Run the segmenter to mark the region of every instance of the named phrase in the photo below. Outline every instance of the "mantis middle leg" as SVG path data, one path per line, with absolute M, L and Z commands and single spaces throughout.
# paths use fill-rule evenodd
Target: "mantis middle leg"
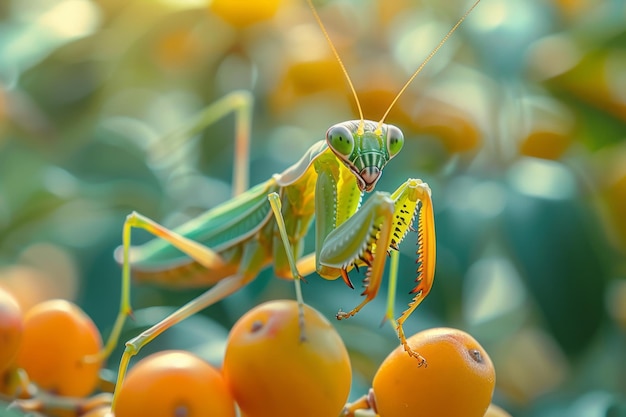
M 164 331 L 188 317 L 227 297 L 241 288 L 256 277 L 265 264 L 268 256 L 267 251 L 255 238 L 246 243 L 243 248 L 243 253 L 236 273 L 220 280 L 210 289 L 174 312 L 127 343 L 120 363 L 116 386 L 121 388 L 130 359 L 155 338 Z M 167 229 L 155 222 L 137 213 L 133 213 L 127 217 L 124 227 L 123 252 L 123 273 L 126 278 L 130 273 L 129 249 L 130 245 L 130 232 L 132 228 L 142 228 L 158 237 L 166 240 L 203 266 L 211 270 L 225 267 L 222 258 L 209 248 Z M 116 398 L 114 395 L 113 406 L 114 408 Z
M 167 157 L 173 150 L 186 144 L 190 138 L 198 134 L 219 120 L 233 113 L 235 117 L 233 179 L 233 196 L 237 196 L 247 190 L 249 185 L 249 155 L 253 101 L 251 93 L 245 90 L 236 90 L 224 96 L 200 111 L 188 125 L 165 136 L 151 153 L 151 157 L 156 160 Z

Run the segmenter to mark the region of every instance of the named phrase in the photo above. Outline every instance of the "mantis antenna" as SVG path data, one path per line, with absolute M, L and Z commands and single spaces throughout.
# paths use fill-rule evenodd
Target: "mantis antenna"
M 313 14 L 313 15 L 319 26 L 341 68 L 344 75 L 348 83 L 355 100 L 359 114 L 360 119 L 360 123 L 358 129 L 358 134 L 363 134 L 364 130 L 364 118 L 361 106 L 356 91 L 349 75 L 325 27 L 316 9 L 311 0 L 307 0 L 307 2 Z
M 385 120 L 391 110 L 398 100 L 415 78 L 422 70 L 425 66 L 434 56 L 478 4 L 481 0 L 476 0 L 471 6 L 448 32 L 434 49 L 429 54 L 409 78 L 392 101 L 378 124 L 377 130 L 380 131 Z M 311 0 L 306 0 L 320 28 L 340 66 L 345 77 L 348 83 L 355 100 L 361 121 L 358 130 L 359 135 L 363 133 L 364 125 L 364 118 L 361 106 L 356 91 L 349 75 L 319 15 Z
M 409 78 L 392 101 L 378 124 L 378 129 L 379 131 L 390 111 L 396 103 L 399 98 L 404 92 L 415 78 L 445 43 L 478 4 L 481 0 L 476 0 L 472 5 L 461 17 L 442 39 L 439 43 L 430 53 L 419 66 L 413 74 Z

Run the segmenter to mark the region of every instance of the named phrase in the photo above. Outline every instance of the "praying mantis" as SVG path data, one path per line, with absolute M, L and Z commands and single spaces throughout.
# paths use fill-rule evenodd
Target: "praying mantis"
M 401 151 L 405 139 L 399 127 L 384 123 L 388 113 L 411 82 L 480 1 L 476 1 L 457 22 L 411 76 L 378 122 L 365 119 L 352 82 L 311 0 L 307 0 L 314 16 L 340 65 L 356 101 L 360 119 L 335 124 L 329 128 L 324 139 L 312 145 L 297 163 L 267 180 L 245 191 L 246 166 L 252 99 L 249 93 L 235 92 L 206 108 L 188 132 L 178 132 L 183 136 L 202 129 L 227 114 L 235 113 L 237 129 L 235 140 L 236 156 L 234 186 L 238 193 L 235 197 L 177 228 L 171 230 L 136 212 L 129 214 L 123 225 L 122 245 L 115 254 L 122 267 L 122 285 L 121 306 L 110 336 L 100 356 L 107 357 L 115 347 L 126 318 L 131 314 L 130 297 L 131 267 L 135 280 L 179 287 L 212 286 L 208 290 L 141 334 L 127 342 L 120 363 L 116 387 L 120 387 L 132 356 L 168 328 L 232 294 L 254 279 L 261 270 L 272 264 L 278 277 L 294 280 L 298 304 L 303 306 L 300 278 L 315 272 L 329 281 L 340 277 L 349 287 L 354 288 L 348 274 L 354 268 L 366 268 L 362 302 L 349 311 L 339 311 L 336 318 L 345 319 L 354 315 L 376 297 L 382 281 L 388 253 L 396 263 L 398 247 L 415 223 L 418 237 L 416 284 L 412 291 L 413 297 L 405 311 L 395 321 L 390 301 L 387 316 L 395 327 L 399 340 L 408 354 L 417 359 L 419 367 L 427 361 L 408 345 L 402 325 L 429 293 L 434 279 L 436 242 L 431 188 L 419 179 L 409 178 L 392 193 L 373 191 L 387 163 Z M 137 228 L 144 229 L 157 238 L 141 246 L 131 248 L 131 230 Z M 303 256 L 303 241 L 315 219 L 315 253 Z M 390 281 L 395 284 L 396 272 L 391 272 Z M 301 329 L 302 339 L 306 343 L 306 329 Z M 364 193 L 370 193 L 369 198 L 361 205 Z

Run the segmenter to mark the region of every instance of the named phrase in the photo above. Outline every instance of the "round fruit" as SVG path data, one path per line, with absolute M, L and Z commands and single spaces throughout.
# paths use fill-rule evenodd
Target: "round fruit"
M 190 416 L 236 417 L 235 402 L 220 372 L 199 357 L 184 351 L 163 351 L 146 357 L 137 363 L 129 372 L 120 389 L 114 412 L 116 417 L 131 417 L 140 416 L 163 417 Z
M 244 417 L 287 416 L 338 416 L 348 397 L 351 384 L 351 367 L 348 353 L 339 335 L 327 319 L 310 306 L 304 306 L 304 324 L 302 330 L 297 301 L 283 300 L 264 303 L 247 312 L 232 328 L 227 343 L 223 368 L 223 372 Z
M 13 363 L 18 351 L 21 342 L 23 330 L 23 318 L 21 310 L 18 303 L 12 295 L 0 287 L 0 374 L 6 371 Z
M 281 0 L 213 0 L 210 4 L 211 11 L 234 26 L 239 27 L 244 27 L 257 22 L 270 19 L 274 16 L 280 5 Z
M 101 362 L 85 362 L 85 356 L 98 354 L 102 347 L 101 336 L 92 320 L 77 305 L 65 300 L 49 300 L 36 305 L 27 312 L 24 319 L 24 331 L 22 343 L 16 361 L 17 365 L 26 371 L 31 381 L 35 383 L 41 388 L 59 395 L 81 397 L 90 394 L 97 385 Z
M 448 328 L 436 328 L 420 332 L 407 339 L 411 348 L 426 358 L 427 366 L 419 366 L 418 361 L 407 354 L 400 345 L 386 358 L 377 371 L 372 384 L 377 413 L 382 417 L 440 417 L 483 417 L 491 401 L 495 383 L 495 370 L 489 357 L 480 344 L 470 335 L 460 330 Z

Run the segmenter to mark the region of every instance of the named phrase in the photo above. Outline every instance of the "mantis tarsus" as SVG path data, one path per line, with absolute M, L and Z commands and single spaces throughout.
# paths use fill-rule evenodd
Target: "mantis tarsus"
M 407 309 L 395 322 L 390 305 L 386 316 L 395 324 L 399 339 L 407 353 L 417 359 L 419 365 L 425 364 L 425 359 L 409 347 L 403 331 L 403 323 L 429 292 L 433 282 L 435 261 L 435 237 L 431 191 L 427 184 L 418 179 L 408 179 L 392 194 L 376 191 L 360 206 L 364 192 L 372 192 L 388 161 L 401 151 L 404 139 L 399 128 L 383 123 L 389 111 L 415 77 L 478 3 L 472 5 L 407 81 L 378 123 L 364 119 L 353 85 L 311 1 L 307 0 L 318 23 L 346 77 L 357 103 L 360 119 L 337 124 L 328 129 L 325 139 L 313 144 L 297 164 L 244 192 L 246 171 L 235 168 L 235 188 L 240 191 L 233 199 L 173 230 L 169 230 L 135 211 L 128 216 L 123 226 L 123 245 L 116 255 L 122 264 L 123 277 L 121 307 L 111 335 L 102 355 L 107 357 L 114 348 L 126 318 L 130 313 L 130 285 L 131 265 L 136 279 L 182 287 L 214 286 L 127 343 L 120 364 L 117 386 L 121 386 L 130 358 L 166 329 L 235 292 L 256 277 L 261 270 L 272 263 L 277 276 L 295 280 L 297 301 L 302 305 L 300 278 L 314 272 L 327 279 L 341 278 L 352 288 L 348 273 L 352 268 L 363 266 L 367 271 L 363 301 L 350 311 L 337 313 L 338 320 L 352 316 L 376 296 L 381 283 L 388 252 L 397 257 L 397 247 L 411 228 L 413 218 L 417 219 L 418 247 L 417 254 L 418 268 L 414 295 Z M 236 148 L 246 150 L 249 133 L 251 98 L 247 93 L 235 92 L 207 108 L 190 130 L 200 130 L 231 111 L 237 114 Z M 140 247 L 130 247 L 132 228 L 143 228 L 158 238 Z M 302 257 L 302 242 L 315 216 L 315 253 Z M 396 279 L 393 272 L 390 280 Z

